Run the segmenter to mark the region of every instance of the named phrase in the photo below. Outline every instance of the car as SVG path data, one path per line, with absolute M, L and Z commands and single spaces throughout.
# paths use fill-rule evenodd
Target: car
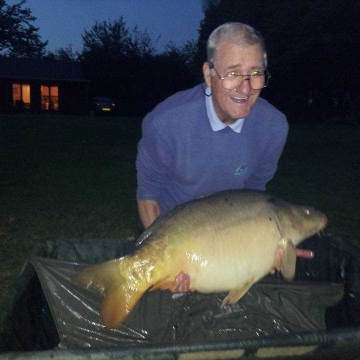
M 115 103 L 111 97 L 94 97 L 93 100 L 91 112 L 91 115 L 98 115 L 102 114 L 107 115 L 105 114 L 113 115 L 115 114 L 117 109 Z

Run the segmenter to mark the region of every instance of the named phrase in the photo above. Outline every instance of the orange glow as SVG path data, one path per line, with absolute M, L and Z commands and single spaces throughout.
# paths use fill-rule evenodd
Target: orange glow
M 57 110 L 59 109 L 58 96 L 58 86 L 52 86 L 42 85 L 41 88 L 41 95 L 42 109 L 45 110 Z
M 15 107 L 22 108 L 30 108 L 31 100 L 30 84 L 12 84 L 13 96 L 13 104 Z

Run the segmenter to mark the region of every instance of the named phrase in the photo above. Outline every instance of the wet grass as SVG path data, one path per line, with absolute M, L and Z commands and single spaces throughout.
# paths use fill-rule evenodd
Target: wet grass
M 291 124 L 288 141 L 279 165 L 279 169 L 274 180 L 269 185 L 268 190 L 295 202 L 306 203 L 324 211 L 330 220 L 327 232 L 350 240 L 360 246 L 360 127 L 346 124 Z
M 60 238 L 132 238 L 137 218 L 135 195 L 136 185 L 135 160 L 137 143 L 140 137 L 141 119 L 123 118 L 55 117 L 1 117 L 0 122 L 0 280 L 2 291 L 9 287 L 38 242 Z M 292 124 L 289 139 L 275 178 L 269 185 L 268 191 L 295 202 L 307 203 L 326 212 L 330 219 L 329 232 L 347 238 L 360 246 L 360 127 L 336 124 Z
M 140 119 L 62 117 L 43 117 L 11 118 L 0 119 L 1 142 L 0 147 L 0 190 L 0 281 L 2 289 L 7 288 L 15 274 L 19 272 L 26 259 L 38 242 L 59 238 L 118 238 L 131 237 L 137 221 L 135 194 L 136 179 L 135 168 L 136 145 L 140 135 Z

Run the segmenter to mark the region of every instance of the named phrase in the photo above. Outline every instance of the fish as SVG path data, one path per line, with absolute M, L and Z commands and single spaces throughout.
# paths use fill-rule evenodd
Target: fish
M 180 271 L 190 276 L 190 287 L 201 293 L 213 293 L 228 292 L 221 305 L 234 304 L 242 298 L 252 285 L 274 270 L 276 252 L 280 250 L 284 253 L 280 271 L 283 278 L 290 281 L 294 278 L 296 263 L 296 247 L 305 239 L 318 233 L 326 227 L 328 220 L 324 213 L 308 206 L 294 204 L 262 191 L 250 190 L 225 190 L 195 199 L 178 206 L 158 218 L 137 240 L 138 247 L 134 253 L 120 258 L 93 265 L 78 273 L 73 277 L 73 281 L 81 288 L 96 292 L 104 296 L 101 308 L 101 319 L 106 330 L 116 329 L 121 325 L 146 291 L 158 290 L 173 283 Z

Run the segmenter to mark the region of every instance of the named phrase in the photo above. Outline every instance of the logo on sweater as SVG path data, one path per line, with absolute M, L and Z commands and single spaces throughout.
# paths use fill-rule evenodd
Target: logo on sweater
M 245 170 L 247 166 L 248 165 L 243 165 L 239 167 L 235 170 L 234 175 L 237 176 L 242 175 Z

